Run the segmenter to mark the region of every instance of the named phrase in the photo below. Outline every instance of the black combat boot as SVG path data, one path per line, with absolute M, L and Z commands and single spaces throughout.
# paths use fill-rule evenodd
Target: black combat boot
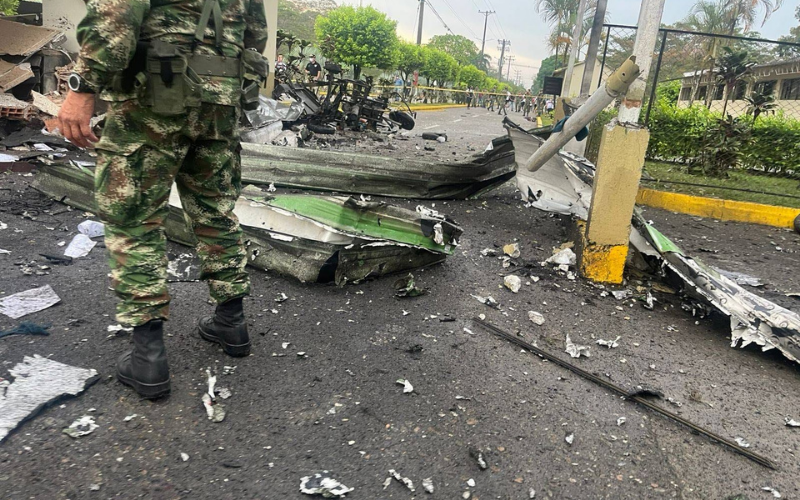
M 117 365 L 117 377 L 119 381 L 131 387 L 144 398 L 155 399 L 168 395 L 170 391 L 170 379 L 165 347 L 163 339 L 163 320 L 152 320 L 145 324 L 135 327 L 132 334 L 134 349 L 122 355 L 119 359 Z
M 250 354 L 250 341 L 243 309 L 242 297 L 217 305 L 214 316 L 205 317 L 200 320 L 198 327 L 199 335 L 204 339 L 211 342 L 215 342 L 221 345 L 226 354 L 236 357 L 242 357 Z

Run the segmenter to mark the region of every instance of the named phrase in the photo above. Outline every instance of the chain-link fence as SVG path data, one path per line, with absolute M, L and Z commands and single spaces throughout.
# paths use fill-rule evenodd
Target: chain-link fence
M 710 175 L 719 175 L 732 168 L 742 168 L 800 176 L 800 45 L 756 38 L 692 32 L 674 29 L 661 29 L 656 44 L 646 90 L 641 120 L 650 128 L 651 136 L 648 159 L 686 164 Z M 598 56 L 601 82 L 632 53 L 637 27 L 609 24 L 604 26 L 604 35 Z M 608 122 L 615 113 L 607 111 L 599 120 Z

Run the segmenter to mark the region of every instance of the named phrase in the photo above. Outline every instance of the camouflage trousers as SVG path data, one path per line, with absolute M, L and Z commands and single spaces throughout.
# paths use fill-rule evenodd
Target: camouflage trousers
M 137 326 L 154 319 L 168 319 L 170 297 L 167 287 L 166 239 L 164 225 L 169 212 L 169 198 L 173 182 L 177 185 L 182 207 L 191 220 L 197 243 L 196 249 L 202 261 L 201 279 L 208 281 L 211 296 L 219 303 L 249 294 L 250 284 L 245 268 L 246 254 L 238 220 L 232 211 L 241 190 L 241 172 L 238 127 L 239 109 L 231 106 L 203 104 L 176 116 L 161 116 L 134 100 L 110 103 L 102 136 L 96 147 L 98 156 L 95 177 L 95 197 L 100 217 L 106 224 L 106 245 L 109 251 L 112 285 L 118 297 L 117 320 L 124 325 Z

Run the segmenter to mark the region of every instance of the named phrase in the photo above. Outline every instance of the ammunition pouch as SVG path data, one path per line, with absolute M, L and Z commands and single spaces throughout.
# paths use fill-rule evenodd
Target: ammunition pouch
M 266 80 L 269 70 L 269 63 L 257 50 L 247 49 L 242 52 L 241 58 L 242 76 L 242 94 L 241 103 L 244 110 L 248 111 L 257 109 L 259 105 L 259 89 Z
M 190 107 L 196 107 L 200 105 L 200 86 L 202 82 L 195 72 L 190 68 L 187 55 L 176 46 L 158 41 L 153 41 L 147 52 L 145 72 L 147 76 L 147 86 L 144 98 L 144 103 L 152 108 L 156 114 L 170 116 L 182 114 Z

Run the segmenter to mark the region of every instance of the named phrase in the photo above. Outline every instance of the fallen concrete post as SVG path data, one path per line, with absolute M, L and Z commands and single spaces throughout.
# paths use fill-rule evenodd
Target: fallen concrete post
M 446 163 L 392 158 L 383 156 L 293 148 L 246 143 L 242 144 L 242 168 L 243 182 L 289 188 L 417 199 L 465 199 L 474 197 L 499 186 L 514 177 L 516 168 L 512 141 L 505 136 L 493 140 L 484 152 L 475 155 L 471 161 Z
M 272 271 L 308 282 L 343 284 L 440 263 L 454 251 L 463 230 L 448 218 L 419 206 L 416 212 L 382 203 L 361 202 L 352 198 L 303 195 L 266 196 L 256 188 L 248 188 L 238 201 L 235 210 L 244 231 L 250 265 L 259 269 Z M 92 171 L 73 167 L 49 166 L 43 168 L 34 179 L 33 188 L 81 210 L 94 211 Z M 194 239 L 174 188 L 170 198 L 170 213 L 165 225 L 168 239 L 193 247 Z

